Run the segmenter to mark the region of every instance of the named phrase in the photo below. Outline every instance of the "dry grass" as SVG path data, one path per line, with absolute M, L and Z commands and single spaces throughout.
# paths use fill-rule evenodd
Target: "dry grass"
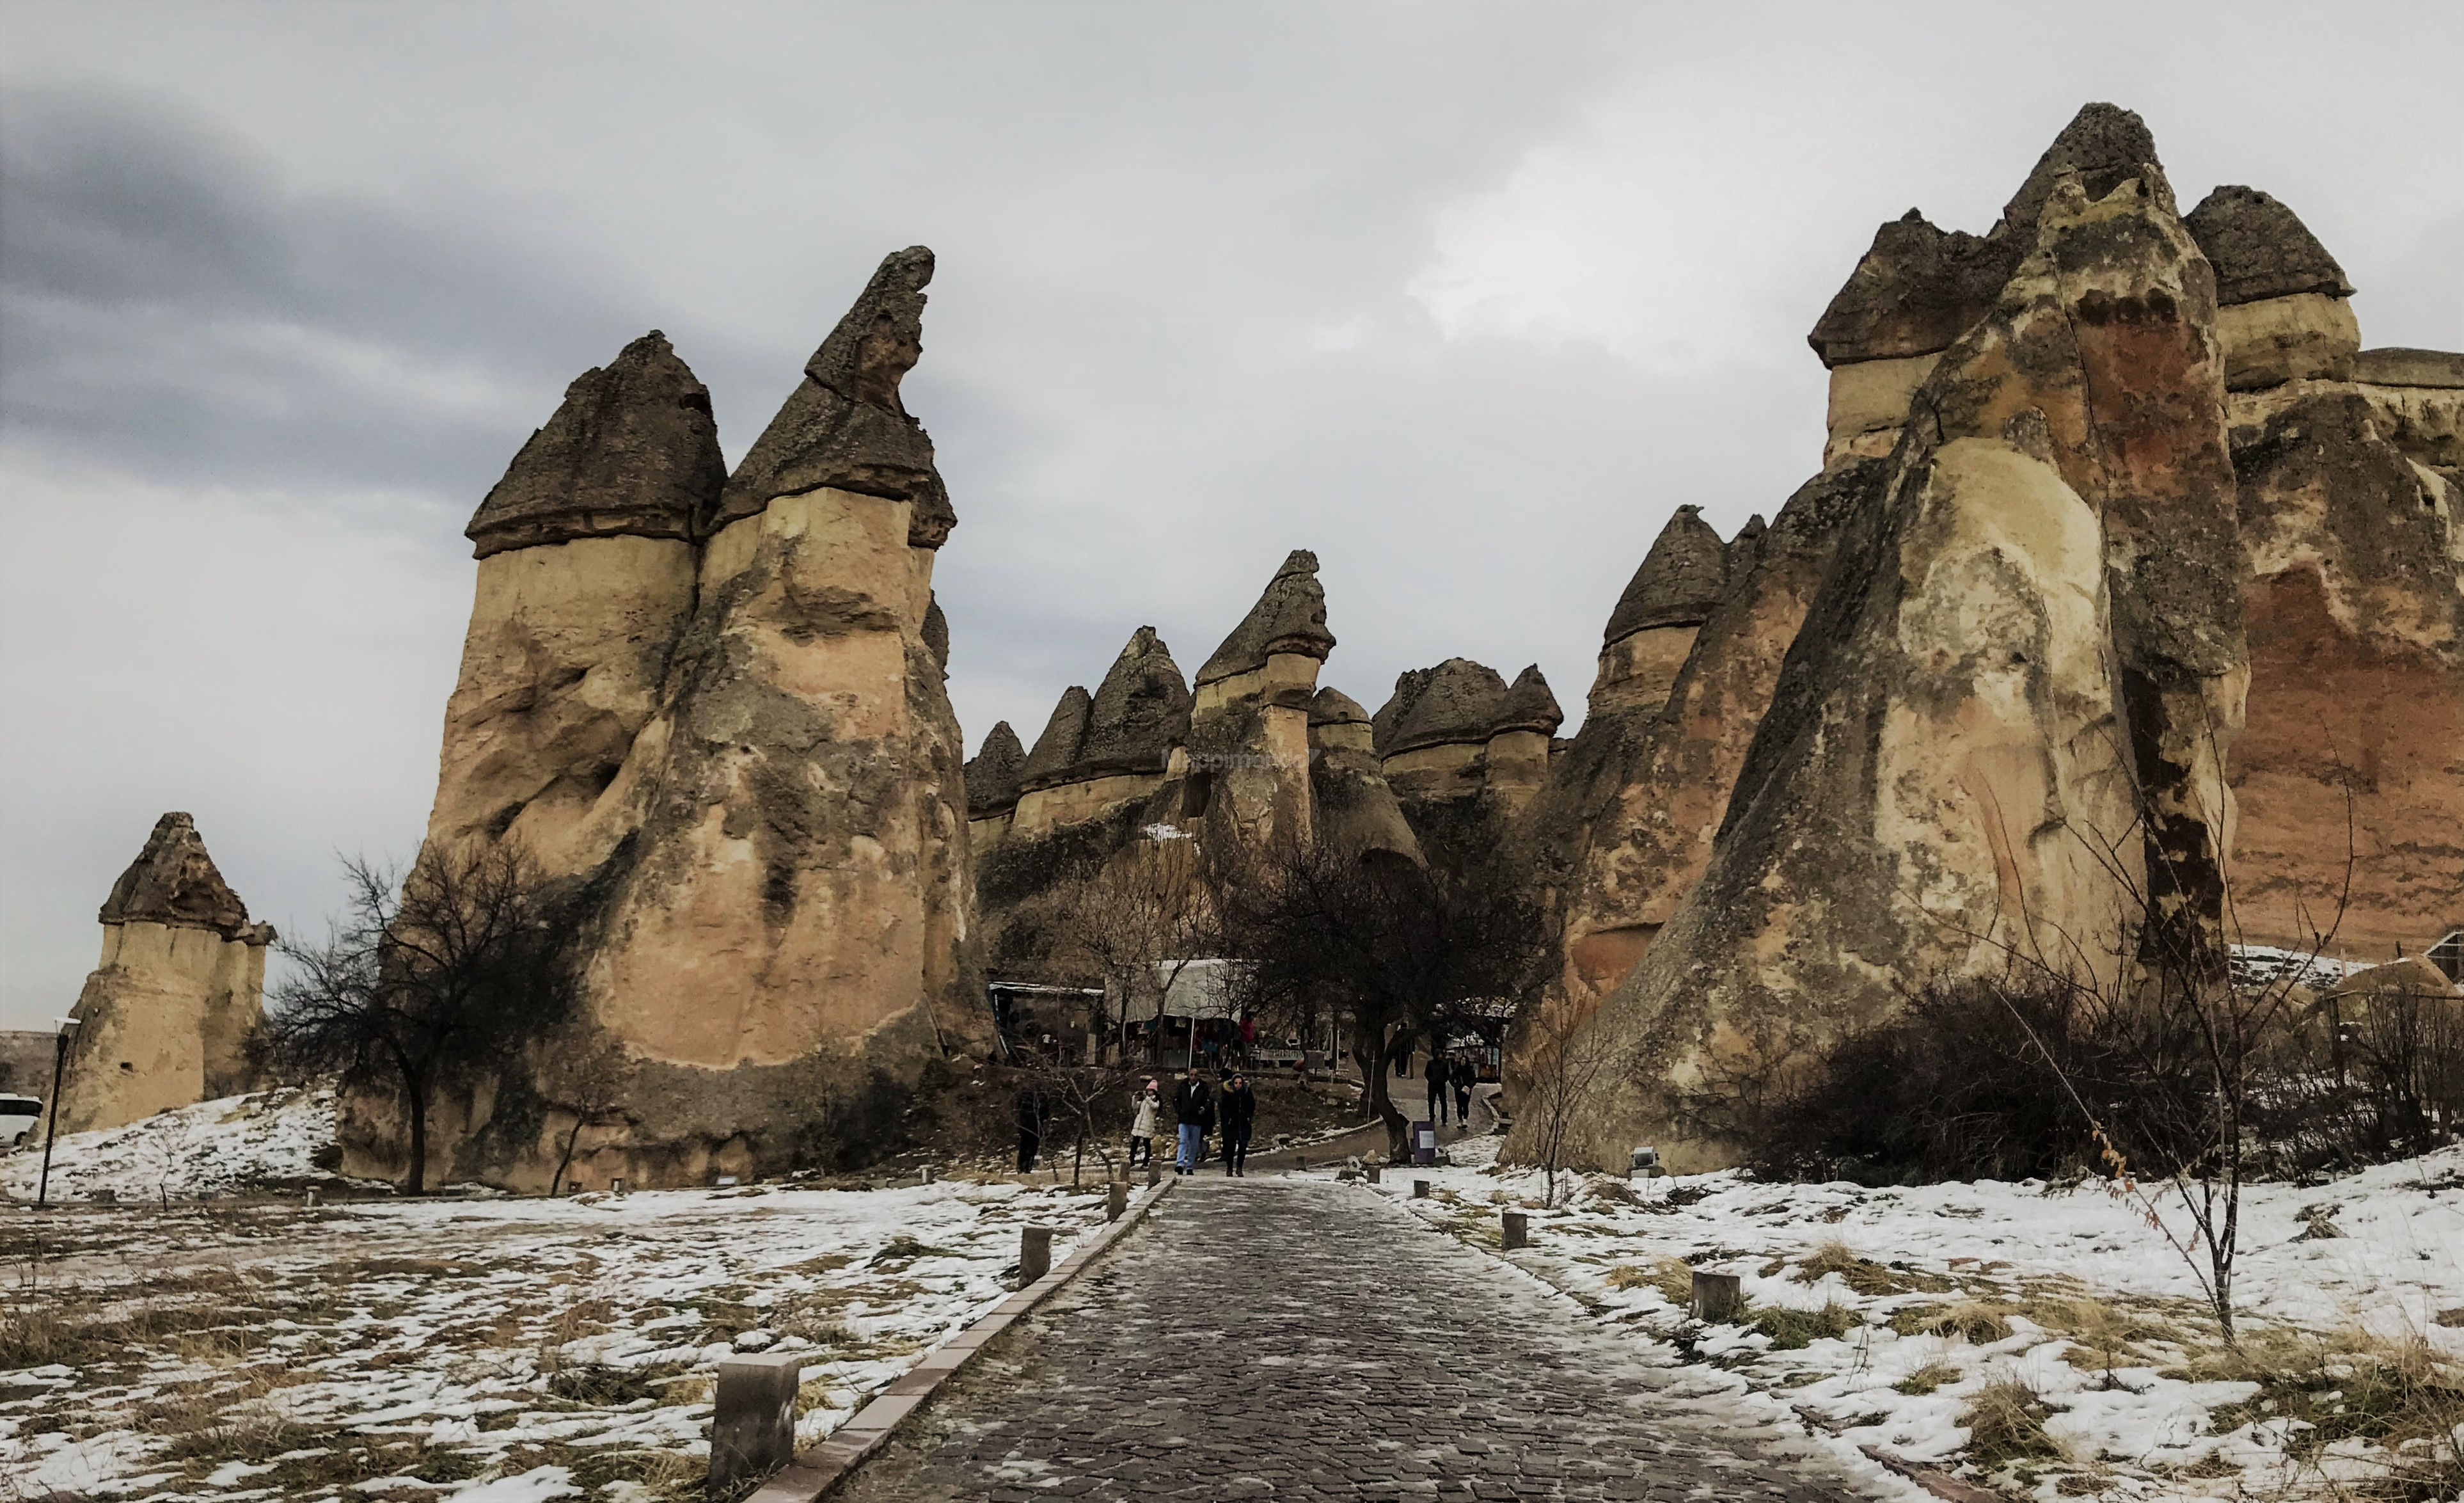
M 2240 1351 L 2218 1349 L 2197 1355 L 2176 1376 L 2255 1382 L 2259 1390 L 2248 1401 L 2213 1410 L 2210 1427 L 2220 1434 L 2255 1422 L 2291 1420 L 2287 1452 L 2298 1466 L 2314 1466 L 2338 1442 L 2359 1441 L 2374 1448 L 2379 1469 L 2358 1495 L 2407 1500 L 2453 1497 L 2464 1492 L 2464 1368 L 2441 1355 L 2418 1333 L 2391 1338 L 2355 1329 L 2322 1335 L 2266 1329 L 2245 1335 Z
M 2016 1376 L 2003 1376 L 1984 1385 L 1962 1411 L 1958 1421 L 1970 1431 L 1967 1451 L 1970 1459 L 1990 1469 L 2011 1461 L 2053 1457 L 2059 1452 L 2043 1426 L 2047 1412 L 2042 1396 Z
M 1909 1396 L 1926 1396 L 1946 1385 L 1959 1381 L 1964 1375 L 1958 1367 L 1945 1362 L 1933 1361 L 1925 1364 L 1892 1386 L 1895 1391 Z
M 1833 1300 L 1816 1311 L 1810 1312 L 1781 1307 L 1767 1307 L 1753 1314 L 1749 1325 L 1771 1337 L 1771 1350 L 1778 1351 L 1803 1349 L 1818 1339 L 1841 1339 L 1862 1322 L 1854 1311 Z
M 1690 1299 L 1692 1268 L 1679 1259 L 1664 1256 L 1648 1268 L 1637 1265 L 1624 1265 L 1609 1269 L 1604 1280 L 1614 1289 L 1624 1290 L 1645 1287 L 1655 1288 L 1671 1303 L 1681 1308 L 1685 1307 Z
M 1800 1283 L 1815 1283 L 1834 1273 L 1853 1292 L 1867 1297 L 1918 1292 L 1946 1293 L 1955 1286 L 1947 1278 L 1911 1270 L 1890 1268 L 1860 1256 L 1841 1239 L 1832 1238 L 1816 1245 L 1808 1255 L 1799 1260 L 1791 1277 Z
M 1909 1307 L 1895 1313 L 1890 1319 L 1891 1328 L 1901 1336 L 1928 1335 L 1962 1337 L 1980 1345 L 2006 1339 L 2013 1334 L 2008 1320 L 2011 1310 L 1979 1300 L 1964 1298 L 1947 1307 L 1925 1305 Z

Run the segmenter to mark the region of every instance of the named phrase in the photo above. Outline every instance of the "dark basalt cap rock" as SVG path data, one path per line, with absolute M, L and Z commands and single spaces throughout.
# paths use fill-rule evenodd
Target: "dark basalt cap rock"
M 142 921 L 216 931 L 227 937 L 269 944 L 275 937 L 271 926 L 251 924 L 245 905 L 224 880 L 206 849 L 188 812 L 168 812 L 160 817 L 141 853 L 118 879 L 98 917 L 104 925 Z
M 697 519 L 715 505 L 727 476 L 708 392 L 658 330 L 629 343 L 609 365 L 589 369 L 572 383 L 549 422 L 530 436 L 465 529 L 478 557 L 587 537 L 625 535 L 690 540 Z
M 1152 626 L 1141 626 L 1124 647 L 1092 699 L 1086 730 L 1069 771 L 1073 781 L 1106 775 L 1164 770 L 1173 747 L 1187 741 L 1192 696 L 1175 661 Z
M 1336 644 L 1327 628 L 1325 598 L 1316 575 L 1318 564 L 1312 551 L 1296 550 L 1289 554 L 1251 610 L 1199 671 L 1195 682 L 1199 687 L 1263 667 L 1273 653 L 1298 653 L 1324 661 Z
M 970 819 L 997 815 L 1014 807 L 1020 796 L 1021 770 L 1026 755 L 1008 721 L 998 721 L 986 737 L 976 758 L 963 764 L 962 777 Z
M 1944 350 L 1989 313 L 2021 258 L 2035 246 L 2037 217 L 2063 173 L 2077 171 L 2091 199 L 2101 199 L 2157 158 L 2151 135 L 2136 114 L 2110 104 L 2093 102 L 2083 107 L 2041 156 L 1990 233 L 1983 237 L 1938 229 L 1912 208 L 1901 220 L 1885 224 L 1809 336 L 1809 343 L 1829 368 L 1859 361 L 1909 357 Z
M 1381 758 L 1436 745 L 1483 743 L 1512 718 L 1509 685 L 1493 670 L 1471 660 L 1456 657 L 1428 669 L 1411 670 L 1398 676 L 1394 696 L 1375 716 L 1373 743 Z
M 1522 671 L 1509 688 L 1500 720 L 1492 729 L 1492 734 L 1508 730 L 1529 730 L 1552 737 L 1564 718 L 1563 713 L 1536 662 Z
M 1320 688 L 1309 704 L 1309 723 L 1311 728 L 1329 725 L 1372 723 L 1372 718 L 1366 710 L 1348 696 L 1331 686 Z
M 2243 186 L 2221 186 L 2214 189 L 2183 219 L 2186 227 L 2215 272 L 2220 307 L 2307 292 L 2346 298 L 2354 293 L 2339 265 L 2291 210 L 2270 194 Z
M 910 545 L 938 548 L 956 521 L 927 432 L 902 407 L 899 385 L 921 354 L 921 319 L 935 264 L 932 252 L 918 245 L 886 256 L 861 297 L 808 362 L 803 378 L 731 476 L 705 534 L 742 518 L 759 515 L 773 498 L 826 487 L 911 502 Z
M 1065 692 L 1018 772 L 1022 790 L 1071 782 L 1069 775 L 1085 740 L 1091 712 L 1091 699 L 1083 686 L 1072 685 Z
M 1706 619 L 1725 592 L 1727 577 L 1727 546 L 1692 505 L 1681 505 L 1670 518 L 1623 592 L 1604 630 L 1604 648 L 1640 630 L 1656 627 L 1699 625 Z

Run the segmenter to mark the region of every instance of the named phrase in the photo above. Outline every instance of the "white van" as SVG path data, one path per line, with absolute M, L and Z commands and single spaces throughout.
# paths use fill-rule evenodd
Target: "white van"
M 0 1150 L 12 1149 L 22 1144 L 35 1132 L 44 1105 L 37 1097 L 0 1094 Z

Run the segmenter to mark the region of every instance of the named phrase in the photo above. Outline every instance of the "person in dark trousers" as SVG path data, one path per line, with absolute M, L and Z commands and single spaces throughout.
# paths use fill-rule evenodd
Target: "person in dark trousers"
M 1040 1086 L 1031 1081 L 1021 1089 L 1016 1099 L 1016 1123 L 1019 1135 L 1019 1172 L 1023 1174 L 1033 1171 L 1049 1114 L 1048 1101 Z
M 1213 1094 L 1200 1072 L 1193 1070 L 1185 1072 L 1176 1091 L 1175 1107 L 1178 1129 L 1178 1149 L 1175 1172 L 1185 1175 L 1193 1173 L 1205 1156 L 1205 1138 L 1212 1129 L 1215 1112 Z
M 1459 1057 L 1451 1068 L 1450 1078 L 1455 1096 L 1457 1125 L 1467 1125 L 1472 1103 L 1474 1087 L 1479 1077 L 1477 1069 L 1468 1058 Z
M 1449 1077 L 1449 1066 L 1444 1056 L 1433 1052 L 1424 1072 L 1429 1120 L 1439 1125 L 1446 1122 L 1446 1110 L 1448 1102 L 1447 1088 Z
M 1227 1176 L 1245 1177 L 1245 1159 L 1255 1121 L 1256 1098 L 1243 1074 L 1236 1071 L 1227 1080 L 1221 1094 L 1221 1146 Z

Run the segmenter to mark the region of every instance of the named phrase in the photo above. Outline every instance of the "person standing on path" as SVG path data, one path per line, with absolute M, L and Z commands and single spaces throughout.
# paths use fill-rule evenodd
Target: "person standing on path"
M 1204 1156 L 1204 1138 L 1213 1122 L 1214 1105 L 1211 1092 L 1199 1071 L 1192 1070 L 1185 1072 L 1177 1090 L 1175 1107 L 1178 1129 L 1178 1151 L 1176 1162 L 1177 1174 L 1192 1174 Z
M 1037 1083 L 1030 1081 L 1021 1088 L 1016 1099 L 1016 1121 L 1019 1137 L 1019 1172 L 1023 1175 L 1032 1171 L 1038 1155 L 1049 1110 L 1045 1093 Z
M 1222 1151 L 1227 1176 L 1245 1177 L 1245 1159 L 1252 1134 L 1256 1111 L 1256 1098 L 1243 1074 L 1237 1070 L 1227 1080 L 1221 1093 Z
M 1455 1097 L 1456 1121 L 1459 1126 L 1468 1126 L 1475 1085 L 1479 1078 L 1478 1070 L 1467 1057 L 1458 1056 L 1450 1071 L 1450 1079 Z
M 1131 1129 L 1129 1165 L 1134 1167 L 1143 1162 L 1152 1164 L 1152 1153 L 1159 1094 L 1155 1080 L 1151 1075 L 1143 1081 L 1134 1095 L 1133 1120 Z
M 1433 1123 L 1441 1125 L 1446 1121 L 1447 1093 L 1449 1067 L 1443 1055 L 1433 1052 L 1425 1069 L 1428 1119 Z

